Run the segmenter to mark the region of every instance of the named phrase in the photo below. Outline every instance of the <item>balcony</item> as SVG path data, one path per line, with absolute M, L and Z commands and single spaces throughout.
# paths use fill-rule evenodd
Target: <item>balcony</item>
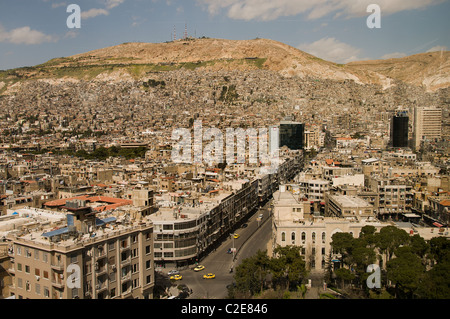
M 57 271 L 64 271 L 64 264 L 60 263 L 52 263 L 51 265 L 51 269 Z
M 56 288 L 60 289 L 64 288 L 65 284 L 66 283 L 62 280 L 57 280 L 53 279 L 52 282 L 52 286 L 54 286 Z

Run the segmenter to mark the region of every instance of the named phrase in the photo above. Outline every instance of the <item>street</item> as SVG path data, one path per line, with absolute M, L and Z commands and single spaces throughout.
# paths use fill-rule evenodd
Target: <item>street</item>
M 239 238 L 234 239 L 232 234 L 215 250 L 198 263 L 206 268 L 196 273 L 193 269 L 195 265 L 190 266 L 189 269 L 179 270 L 183 278 L 176 283 L 185 285 L 194 292 L 187 298 L 194 299 L 221 299 L 226 298 L 228 292 L 226 287 L 233 282 L 233 278 L 234 272 L 230 274 L 230 269 L 232 265 L 236 268 L 242 260 L 253 255 L 259 250 L 266 250 L 271 236 L 271 221 L 269 220 L 269 212 L 270 202 L 248 218 L 247 225 L 236 230 L 235 233 L 239 234 Z M 203 279 L 203 274 L 212 273 L 216 275 L 215 279 Z M 233 253 L 226 253 L 234 245 L 236 249 L 235 261 L 233 263 Z M 262 220 L 258 222 L 258 215 L 263 214 Z

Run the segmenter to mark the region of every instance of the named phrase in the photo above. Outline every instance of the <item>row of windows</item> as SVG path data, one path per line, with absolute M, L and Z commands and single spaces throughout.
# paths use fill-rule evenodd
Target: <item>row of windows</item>
M 41 284 L 37 283 L 35 283 L 34 290 L 35 294 L 40 295 L 42 294 L 45 297 L 50 297 L 50 292 L 49 287 L 45 286 L 44 286 L 42 292 L 41 289 Z M 32 286 L 30 282 L 31 281 L 26 280 L 25 282 L 25 286 L 23 283 L 23 279 L 22 278 L 18 278 L 17 281 L 17 288 L 24 289 L 29 292 L 33 291 L 32 290 Z
M 281 234 L 281 241 L 286 241 L 286 234 L 287 233 L 283 232 Z M 296 232 L 291 232 L 291 240 L 294 241 L 296 240 Z M 302 241 L 306 241 L 306 232 L 302 232 L 301 235 L 301 239 Z M 315 242 L 316 238 L 316 233 L 314 232 L 312 232 L 311 237 L 312 241 Z M 326 233 L 324 232 L 322 232 L 322 242 L 324 243 L 326 239 Z
M 37 249 L 32 249 L 27 247 L 23 247 L 18 245 L 16 247 L 16 255 L 21 256 L 23 252 L 23 255 L 24 257 L 31 258 L 34 256 L 35 261 L 36 260 L 40 260 L 42 254 L 42 261 L 47 263 L 49 259 L 49 254 L 45 252 L 41 252 L 41 251 Z

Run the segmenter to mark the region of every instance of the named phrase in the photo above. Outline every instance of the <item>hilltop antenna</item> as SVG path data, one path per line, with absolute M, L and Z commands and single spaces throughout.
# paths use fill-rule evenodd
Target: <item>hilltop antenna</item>
M 187 26 L 187 22 L 185 25 L 184 39 L 185 41 L 188 37 Z
M 176 27 L 174 24 L 173 37 L 173 41 L 176 41 Z

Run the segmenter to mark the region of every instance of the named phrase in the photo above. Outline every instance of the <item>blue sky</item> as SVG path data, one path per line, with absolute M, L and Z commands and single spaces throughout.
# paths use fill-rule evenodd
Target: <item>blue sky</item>
M 266 38 L 282 42 L 332 62 L 343 63 L 358 60 L 400 57 L 435 50 L 450 50 L 450 0 L 259 0 L 0 0 L 0 70 L 39 64 L 56 57 L 64 57 L 126 42 L 147 42 L 154 43 L 171 41 L 175 26 L 178 39 L 183 35 L 187 24 L 189 36 L 220 38 L 238 40 L 259 38 Z M 78 4 L 81 9 L 81 29 L 68 29 L 66 22 L 71 13 L 66 12 L 68 4 Z M 366 11 L 368 4 L 377 4 L 381 10 L 381 28 L 368 29 L 366 21 L 371 13 Z

